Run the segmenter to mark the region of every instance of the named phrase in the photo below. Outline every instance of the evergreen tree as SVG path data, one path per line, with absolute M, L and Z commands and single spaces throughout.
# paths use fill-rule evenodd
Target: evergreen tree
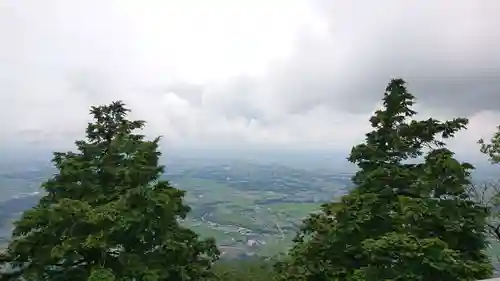
M 12 240 L 2 258 L 4 266 L 10 270 L 1 277 L 5 280 L 46 280 L 97 281 L 128 280 L 133 281 L 202 280 L 209 277 L 211 264 L 218 258 L 218 252 L 213 240 L 202 240 L 192 231 L 180 225 L 179 220 L 184 218 L 191 208 L 183 204 L 184 192 L 171 186 L 168 181 L 159 180 L 165 168 L 159 164 L 160 153 L 158 149 L 159 138 L 149 141 L 133 131 L 144 128 L 145 122 L 127 120 L 128 111 L 122 102 L 114 102 L 108 106 L 91 107 L 94 123 L 88 123 L 86 140 L 75 141 L 78 152 L 54 153 L 53 162 L 59 172 L 42 185 L 46 193 L 35 208 L 25 212 L 20 220 L 16 222 Z
M 417 113 L 411 109 L 415 99 L 407 90 L 402 79 L 394 79 L 388 84 L 383 100 L 383 109 L 376 111 L 370 122 L 374 130 L 366 134 L 365 142 L 354 147 L 348 159 L 359 166 L 359 171 L 351 178 L 356 187 L 338 203 L 323 204 L 321 213 L 311 215 L 304 223 L 295 240 L 295 244 L 285 259 L 276 265 L 280 280 L 343 281 L 366 280 L 370 281 L 389 280 L 438 280 L 443 281 L 476 280 L 491 276 L 491 265 L 483 250 L 487 246 L 484 232 L 487 210 L 468 199 L 465 189 L 469 183 L 469 175 L 472 168 L 471 164 L 458 162 L 445 146 L 444 140 L 453 137 L 455 133 L 467 125 L 468 120 L 459 118 L 444 122 L 433 119 L 418 121 L 411 118 Z

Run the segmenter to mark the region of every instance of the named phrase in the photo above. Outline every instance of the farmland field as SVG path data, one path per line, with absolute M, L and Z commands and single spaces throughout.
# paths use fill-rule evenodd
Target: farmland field
M 319 171 L 308 171 L 277 165 L 267 165 L 257 164 L 246 161 L 229 161 L 225 163 L 201 163 L 194 161 L 178 161 L 167 166 L 164 178 L 180 189 L 186 191 L 185 202 L 191 207 L 191 211 L 184 223 L 202 236 L 215 238 L 225 256 L 233 258 L 254 255 L 271 255 L 285 251 L 294 235 L 301 220 L 310 213 L 317 210 L 321 203 L 344 194 L 349 184 L 349 176 Z M 0 228 L 0 238 L 5 242 L 8 238 L 11 227 L 9 222 L 17 218 L 22 211 L 35 205 L 40 194 L 32 194 L 39 190 L 39 185 L 55 171 L 48 168 L 41 168 L 28 171 L 5 171 L 0 175 L 1 199 L 0 210 L 3 222 Z
M 186 201 L 192 208 L 189 218 L 185 223 L 203 236 L 216 238 L 219 245 L 229 253 L 235 255 L 268 255 L 283 252 L 289 244 L 294 235 L 301 220 L 311 213 L 318 210 L 321 203 L 339 196 L 344 193 L 349 184 L 349 177 L 330 174 L 309 172 L 273 165 L 265 166 L 242 162 L 234 162 L 226 165 L 210 166 L 193 169 L 185 168 L 180 171 L 169 171 L 165 178 L 180 189 L 186 190 Z

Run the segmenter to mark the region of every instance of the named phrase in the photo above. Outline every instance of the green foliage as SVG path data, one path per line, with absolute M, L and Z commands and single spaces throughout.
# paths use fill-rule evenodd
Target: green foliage
M 16 222 L 12 240 L 2 259 L 4 266 L 11 269 L 8 274 L 3 274 L 2 280 L 70 280 L 75 281 L 82 280 L 142 280 L 146 281 L 173 280 L 202 280 L 210 275 L 211 264 L 218 258 L 218 252 L 213 240 L 200 240 L 194 232 L 181 226 L 177 221 L 184 218 L 191 208 L 183 204 L 184 192 L 159 179 L 165 168 L 158 163 L 160 154 L 158 147 L 159 138 L 149 141 L 142 135 L 132 133 L 138 129 L 142 129 L 145 123 L 141 121 L 130 121 L 126 118 L 128 111 L 121 102 L 115 102 L 107 106 L 91 107 L 94 123 L 88 123 L 86 140 L 76 141 L 77 152 L 54 153 L 53 163 L 58 170 L 57 174 L 43 184 L 46 194 L 35 208 L 25 212 L 20 220 Z
M 219 261 L 214 265 L 213 269 L 215 273 L 216 279 L 220 281 L 265 281 L 272 280 L 274 272 L 273 271 L 271 262 L 262 258 L 251 258 L 247 260 L 223 261 Z
M 294 245 L 285 259 L 275 266 L 280 276 L 275 280 L 309 280 L 313 281 L 356 280 L 443 280 L 476 280 L 489 277 L 492 269 L 484 250 L 487 245 L 484 232 L 487 209 L 479 206 L 469 199 L 466 192 L 472 167 L 469 163 L 461 163 L 454 159 L 452 152 L 445 148 L 444 140 L 451 138 L 469 122 L 465 119 L 459 118 L 443 122 L 431 118 L 423 121 L 412 120 L 414 98 L 407 90 L 402 79 L 394 79 L 389 83 L 383 98 L 383 109 L 377 111 L 370 120 L 373 131 L 366 134 L 366 141 L 354 147 L 348 159 L 360 168 L 352 180 L 357 187 L 338 203 L 323 204 L 321 213 L 313 214 L 305 221 L 295 240 Z M 423 161 L 417 161 L 423 155 Z
M 493 136 L 490 143 L 486 143 L 483 139 L 481 139 L 477 142 L 481 145 L 480 151 L 488 156 L 491 163 L 496 164 L 500 164 L 500 126 L 497 127 L 498 130 Z

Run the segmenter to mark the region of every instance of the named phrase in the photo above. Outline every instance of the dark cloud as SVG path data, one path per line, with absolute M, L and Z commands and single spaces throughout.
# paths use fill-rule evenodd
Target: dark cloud
M 471 115 L 476 125 L 494 128 L 498 114 L 485 111 L 500 111 L 500 16 L 500 2 L 492 0 L 427 0 L 413 1 L 391 0 L 338 0 L 236 1 L 231 6 L 217 1 L 193 12 L 192 5 L 181 1 L 152 1 L 140 2 L 107 1 L 103 10 L 100 1 L 51 1 L 29 5 L 21 1 L 7 0 L 8 11 L 0 16 L 0 82 L 3 88 L 0 106 L 4 135 L 17 132 L 28 138 L 48 139 L 60 132 L 61 138 L 73 139 L 72 129 L 85 125 L 88 105 L 106 103 L 115 99 L 122 99 L 153 127 L 153 131 L 183 144 L 244 142 L 304 145 L 310 143 L 350 146 L 358 137 L 362 138 L 369 115 L 379 101 L 389 80 L 395 77 L 403 77 L 425 113 Z M 471 144 L 484 132 L 478 129 L 470 136 Z M 195 6 L 204 5 L 206 1 L 199 0 Z M 37 130 L 48 133 L 37 136 Z
M 370 110 L 380 98 L 389 79 L 395 77 L 404 78 L 409 84 L 410 89 L 426 107 L 437 109 L 444 107 L 459 114 L 470 114 L 483 110 L 500 110 L 500 31 L 500 18 L 493 11 L 500 11 L 500 2 L 483 0 L 477 1 L 414 1 L 410 2 L 392 1 L 351 1 L 341 3 L 337 1 L 315 1 L 319 14 L 325 16 L 329 24 L 328 36 L 312 36 L 308 33 L 300 38 L 296 52 L 291 60 L 276 68 L 268 79 L 281 94 L 290 112 L 303 112 L 320 104 L 327 104 L 336 110 L 359 112 Z

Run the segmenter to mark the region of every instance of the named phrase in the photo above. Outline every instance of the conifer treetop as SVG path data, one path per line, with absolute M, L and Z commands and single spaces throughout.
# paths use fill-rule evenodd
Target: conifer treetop
M 484 252 L 487 243 L 484 231 L 488 211 L 470 200 L 466 193 L 466 187 L 470 184 L 469 177 L 472 164 L 457 162 L 452 151 L 446 148 L 445 140 L 451 138 L 468 124 L 466 118 L 457 118 L 445 122 L 434 119 L 414 120 L 416 113 L 412 108 L 416 99 L 408 91 L 402 79 L 392 79 L 388 85 L 383 97 L 383 108 L 375 112 L 370 121 L 373 130 L 366 134 L 365 142 L 354 146 L 348 159 L 360 168 L 352 179 L 355 187 L 338 201 L 327 203 L 322 206 L 321 212 L 310 215 L 304 222 L 294 241 L 294 245 L 287 256 L 276 267 L 279 273 L 277 280 L 312 280 L 317 281 L 338 280 L 359 281 L 398 280 L 413 281 L 436 280 L 449 281 L 464 280 L 471 281 L 490 277 L 492 265 Z
M 161 179 L 164 168 L 159 162 L 159 138 L 147 141 L 144 135 L 133 133 L 145 126 L 145 121 L 132 121 L 126 118 L 129 111 L 120 100 L 109 105 L 92 107 L 91 112 L 95 122 L 88 123 L 85 140 L 76 141 L 77 152 L 54 152 L 53 164 L 59 171 L 42 185 L 44 195 L 36 207 L 25 212 L 15 224 L 12 241 L 2 259 L 3 264 L 10 268 L 10 273 L 1 275 L 3 280 L 72 280 L 76 281 L 99 280 L 107 281 L 118 280 L 202 280 L 210 276 L 210 266 L 217 258 L 219 253 L 212 239 L 202 240 L 192 231 L 180 224 L 179 220 L 185 218 L 190 209 L 183 201 L 184 192 L 175 188 L 167 181 Z

